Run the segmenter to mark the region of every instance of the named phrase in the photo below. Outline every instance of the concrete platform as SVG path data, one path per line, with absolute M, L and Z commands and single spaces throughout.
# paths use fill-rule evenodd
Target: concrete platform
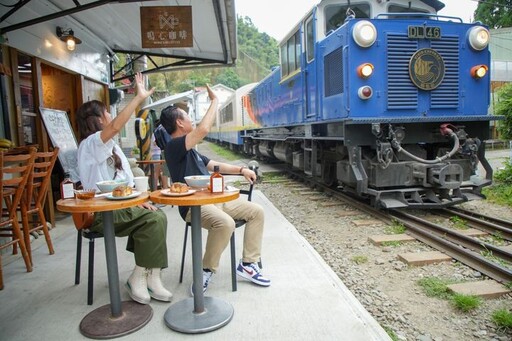
M 343 283 L 309 244 L 266 198 L 261 192 L 255 190 L 254 201 L 264 206 L 266 223 L 262 258 L 265 275 L 272 279 L 272 285 L 267 288 L 259 287 L 242 279 L 238 279 L 238 292 L 231 292 L 229 250 L 223 253 L 220 268 L 206 294 L 228 302 L 234 307 L 234 317 L 227 325 L 213 332 L 193 335 L 181 334 L 170 329 L 165 324 L 163 318 L 166 311 L 171 305 L 188 297 L 191 280 L 191 269 L 190 246 L 188 251 L 183 284 L 178 282 L 180 257 L 185 224 L 180 218 L 176 207 L 165 207 L 169 222 L 167 243 L 169 252 L 170 267 L 163 272 L 163 282 L 174 294 L 173 303 L 164 303 L 152 300 L 151 305 L 154 314 L 150 322 L 140 330 L 118 340 L 314 340 L 390 340 L 386 333 L 356 299 Z M 70 217 L 66 215 L 51 232 L 56 254 L 49 256 L 43 238 L 34 241 L 34 270 L 30 274 L 26 272 L 20 256 L 3 256 L 5 289 L 0 292 L 0 340 L 16 341 L 21 340 L 86 340 L 79 332 L 79 323 L 91 310 L 109 303 L 103 240 L 97 240 L 95 258 L 94 305 L 86 305 L 87 267 L 87 242 L 83 241 L 82 280 L 81 285 L 74 285 L 74 275 L 76 244 L 76 232 Z M 134 266 L 133 256 L 125 250 L 126 238 L 116 238 L 120 281 L 124 284 Z M 243 231 L 237 231 L 237 254 L 241 254 Z M 130 300 L 123 285 L 121 292 L 122 300 Z

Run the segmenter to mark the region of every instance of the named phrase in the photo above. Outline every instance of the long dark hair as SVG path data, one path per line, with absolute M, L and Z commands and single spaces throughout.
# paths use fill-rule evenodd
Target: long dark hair
M 103 117 L 106 110 L 106 106 L 103 102 L 96 100 L 92 100 L 82 104 L 77 110 L 77 118 L 78 128 L 80 136 L 80 141 L 82 141 L 91 135 L 103 129 L 103 125 L 99 119 Z M 116 169 L 123 170 L 121 158 L 116 154 L 114 147 L 112 150 L 112 161 Z

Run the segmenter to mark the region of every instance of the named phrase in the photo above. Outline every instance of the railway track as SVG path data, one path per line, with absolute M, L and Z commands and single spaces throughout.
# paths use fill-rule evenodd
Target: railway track
M 441 224 L 435 223 L 403 210 L 391 210 L 385 211 L 376 209 L 369 205 L 351 196 L 316 182 L 309 178 L 305 177 L 301 174 L 292 172 L 291 176 L 295 179 L 307 184 L 311 187 L 326 193 L 352 207 L 388 224 L 398 221 L 406 227 L 406 233 L 420 241 L 441 252 L 501 283 L 512 283 L 512 253 L 502 248 L 474 237 L 469 236 L 455 229 L 446 227 Z M 480 230 L 507 240 L 512 241 L 512 222 L 475 213 L 454 207 L 447 209 L 430 211 L 444 218 L 456 216 L 466 221 L 469 227 Z

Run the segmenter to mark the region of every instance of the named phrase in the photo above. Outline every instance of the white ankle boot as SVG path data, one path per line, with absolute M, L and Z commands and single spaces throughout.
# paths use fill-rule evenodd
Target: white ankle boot
M 170 302 L 172 298 L 172 293 L 167 290 L 163 285 L 161 281 L 161 270 L 158 268 L 154 268 L 152 269 L 148 269 L 147 281 L 147 285 L 149 293 L 151 297 L 157 300 L 163 301 Z
M 129 278 L 126 284 L 129 294 L 133 300 L 139 303 L 144 304 L 149 304 L 151 299 L 148 289 L 147 282 L 147 269 L 139 266 L 135 266 L 135 268 L 133 272 Z

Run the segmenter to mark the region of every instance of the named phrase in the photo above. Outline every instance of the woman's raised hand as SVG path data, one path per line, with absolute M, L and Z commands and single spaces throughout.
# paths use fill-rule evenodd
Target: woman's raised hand
M 135 85 L 137 93 L 137 97 L 138 96 L 144 99 L 148 97 L 154 92 L 155 88 L 150 88 L 152 89 L 148 90 L 145 88 L 144 76 L 139 72 L 138 71 L 135 75 Z

